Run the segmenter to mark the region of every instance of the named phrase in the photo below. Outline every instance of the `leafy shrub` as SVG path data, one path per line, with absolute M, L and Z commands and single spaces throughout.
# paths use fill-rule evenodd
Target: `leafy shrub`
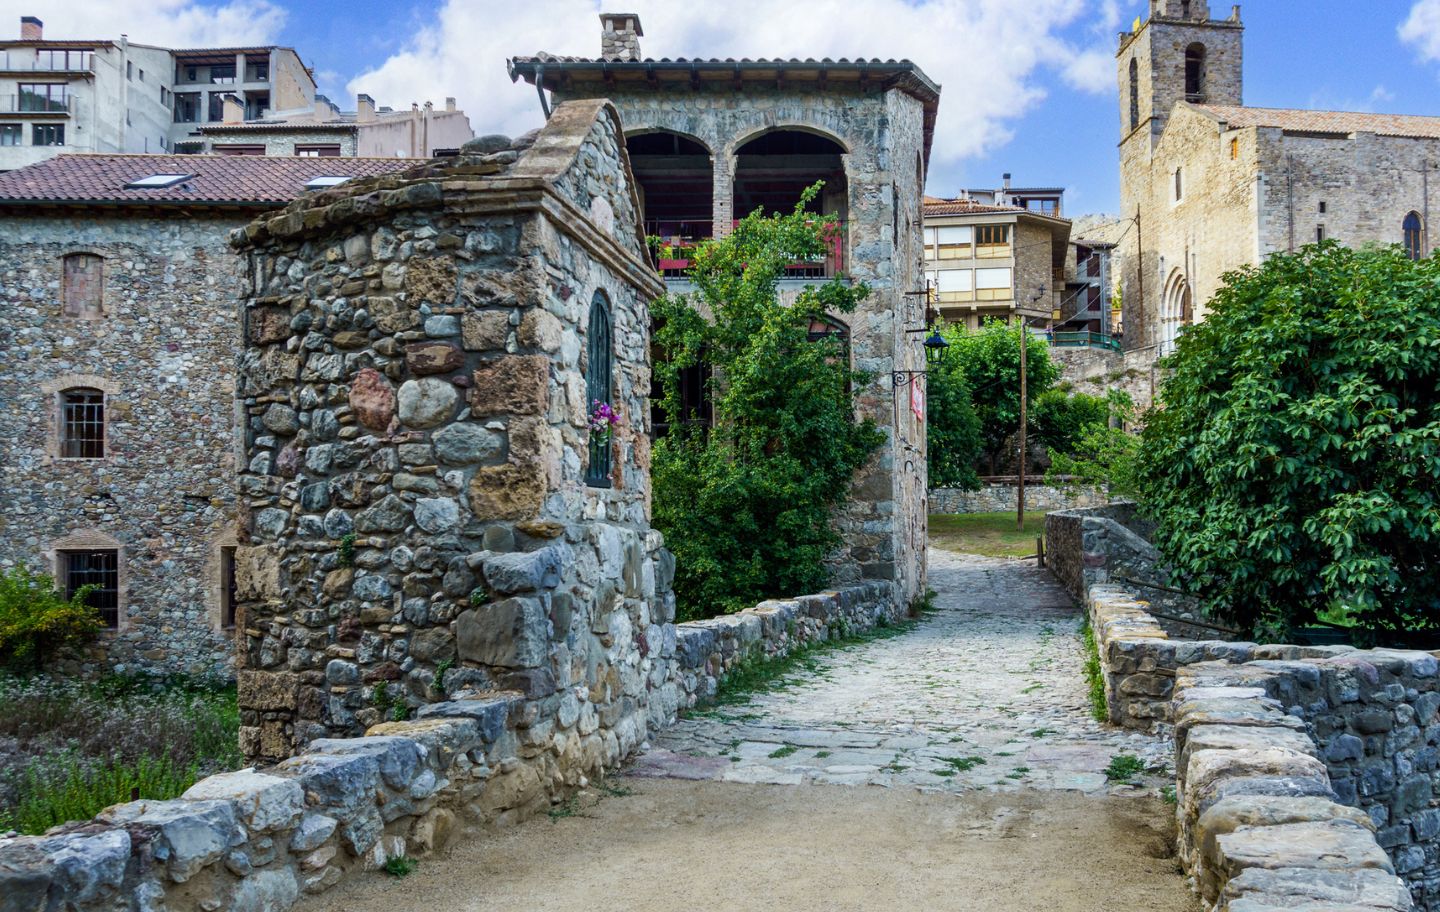
M 1111 410 L 1106 398 L 1082 393 L 1073 393 L 1061 387 L 1054 387 L 1036 396 L 1029 415 L 1029 425 L 1036 438 L 1053 452 L 1072 453 L 1087 433 L 1097 426 L 1103 427 L 1108 425 Z
M 1129 395 L 1120 390 L 1111 390 L 1105 401 L 1110 420 L 1085 426 L 1067 453 L 1051 448 L 1047 483 L 1059 487 L 1069 487 L 1077 485 L 1104 486 L 1112 497 L 1135 497 L 1137 492 L 1136 467 L 1141 438 L 1124 428 L 1136 421 L 1135 409 Z
M 1227 275 L 1205 322 L 1187 329 L 1166 365 L 1171 373 L 1158 394 L 1162 406 L 1148 415 L 1138 462 L 1140 488 L 1148 511 L 1158 523 L 1155 544 L 1190 589 L 1204 598 L 1212 614 L 1241 626 L 1284 631 L 1338 605 L 1370 629 L 1435 628 L 1440 553 L 1440 261 L 1410 261 L 1398 248 L 1351 250 L 1327 241 Z
M 824 256 L 834 219 L 803 211 L 819 188 L 809 189 L 793 213 L 768 217 L 757 211 L 741 221 L 731 235 L 698 246 L 689 274 L 696 294 L 669 294 L 654 303 L 652 312 L 659 322 L 655 338 L 669 369 L 660 369 L 664 411 L 672 418 L 668 435 L 656 442 L 653 462 L 654 522 L 677 557 L 675 588 L 682 618 L 704 617 L 739 609 L 764 598 L 812 591 L 826 583 L 825 557 L 839 542 L 831 516 L 848 495 L 854 473 L 884 438 L 871 421 L 856 422 L 854 391 L 866 378 L 848 369 L 845 345 L 835 337 L 808 340 L 811 318 L 852 313 L 870 289 L 835 279 L 803 290 L 789 307 L 777 301 L 777 283 L 787 264 Z M 678 373 L 703 361 L 712 365 L 713 429 L 684 420 Z
M 939 364 L 928 367 L 926 412 L 927 432 L 927 461 L 930 488 L 954 488 L 962 490 L 979 490 L 980 482 L 976 469 L 983 447 L 980 423 L 973 404 L 971 390 L 963 360 L 953 354 Z M 953 347 L 964 329 L 950 326 L 943 332 Z
M 70 820 L 87 819 L 109 805 L 129 800 L 133 788 L 144 798 L 166 799 L 176 797 L 202 776 L 238 767 L 242 761 L 238 747 L 239 714 L 233 686 L 205 681 L 122 678 L 86 683 L 39 678 L 0 678 L 0 831 L 12 827 L 31 834 Z
M 971 393 L 973 408 L 982 432 L 982 447 L 989 458 L 993 475 L 996 461 L 1004 456 L 1008 440 L 1019 430 L 1019 366 L 1020 344 L 1018 328 L 995 321 L 976 331 L 952 330 L 949 359 L 953 360 L 957 370 L 965 379 Z M 1051 359 L 1046 341 L 1027 333 L 1026 368 L 1028 397 L 1031 401 L 1054 385 L 1062 369 Z
M 12 670 L 39 668 L 47 655 L 57 648 L 80 643 L 94 636 L 104 625 L 97 611 L 85 602 L 92 587 L 83 587 L 68 600 L 59 593 L 52 578 L 31 572 L 27 567 L 19 566 L 0 573 L 0 666 Z

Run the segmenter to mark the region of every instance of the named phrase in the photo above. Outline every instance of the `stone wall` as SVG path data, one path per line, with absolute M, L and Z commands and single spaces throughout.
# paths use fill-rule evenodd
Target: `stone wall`
M 929 510 L 931 514 L 963 514 L 1014 511 L 1017 499 L 1017 484 L 1006 482 L 986 484 L 976 491 L 940 488 L 929 491 Z M 1108 503 L 1108 495 L 1101 489 L 1090 487 L 1071 489 L 1039 484 L 1027 484 L 1025 490 L 1025 510 L 1047 512 Z
M 600 720 L 579 688 L 565 695 L 553 720 L 521 693 L 471 693 L 420 706 L 411 721 L 379 721 L 358 738 L 313 740 L 300 754 L 268 768 L 239 770 L 203 779 L 174 801 L 137 801 L 109 808 L 93 821 L 65 824 L 43 836 L 0 838 L 0 910 L 67 909 L 77 912 L 108 912 L 117 908 L 282 912 L 302 898 L 379 868 L 391 857 L 429 855 L 466 830 L 517 823 L 600 777 L 619 760 L 606 738 L 603 762 L 582 763 L 558 743 L 584 750 Z M 653 726 L 673 723 L 677 711 L 711 698 L 726 674 L 740 663 L 781 657 L 811 642 L 838 638 L 899 620 L 893 582 L 873 581 L 852 587 L 758 605 L 735 615 L 668 626 L 650 648 L 676 659 L 654 666 L 642 693 Z M 646 651 L 639 639 L 630 647 L 631 662 Z
M 1106 348 L 1083 347 L 1051 347 L 1050 357 L 1062 367 L 1060 382 L 1066 384 L 1075 392 L 1104 397 L 1113 389 L 1127 393 L 1134 405 L 1138 416 L 1153 405 L 1156 391 L 1161 375 L 1152 350 L 1117 352 Z
M 176 212 L 174 217 L 43 214 L 7 213 L 8 230 L 0 233 L 0 339 L 4 352 L 0 381 L 0 532 L 0 569 L 23 564 L 48 573 L 57 572 L 57 550 L 92 547 L 118 550 L 122 586 L 119 630 L 102 634 L 82 653 L 60 664 L 66 673 L 152 670 L 190 674 L 230 674 L 232 637 L 222 626 L 221 548 L 233 544 L 235 454 L 232 363 L 239 339 L 233 294 L 237 264 L 224 239 L 241 218 Z M 70 387 L 100 388 L 106 395 L 106 456 L 101 459 L 61 459 L 58 424 L 60 392 Z M 61 303 L 63 256 L 75 253 L 97 254 L 101 259 L 99 313 L 67 317 Z

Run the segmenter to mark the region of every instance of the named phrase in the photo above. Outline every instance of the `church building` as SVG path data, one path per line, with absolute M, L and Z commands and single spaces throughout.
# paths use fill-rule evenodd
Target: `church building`
M 1168 354 L 1183 327 L 1203 319 L 1225 272 L 1328 237 L 1346 245 L 1402 244 L 1413 259 L 1427 255 L 1433 246 L 1428 235 L 1430 176 L 1440 161 L 1440 117 L 1260 108 L 1243 106 L 1242 24 L 1238 5 L 1223 19 L 1213 18 L 1207 0 L 1151 0 L 1150 17 L 1119 37 L 1118 63 L 1122 216 L 1130 221 L 1118 249 L 1126 350 Z

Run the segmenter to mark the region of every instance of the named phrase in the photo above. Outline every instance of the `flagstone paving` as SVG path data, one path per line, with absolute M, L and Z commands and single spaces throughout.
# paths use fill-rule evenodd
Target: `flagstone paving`
M 655 738 L 630 770 L 630 775 L 752 783 L 874 785 L 948 791 L 1056 789 L 1094 795 L 1154 793 L 1173 780 L 1169 739 L 1104 726 L 1091 717 L 1083 672 L 1084 652 L 1079 636 L 1082 614 L 1052 576 L 1034 562 L 963 555 L 931 548 L 929 578 L 936 595 L 935 609 L 904 633 L 823 654 L 809 671 L 796 672 L 789 686 L 756 695 L 746 704 L 695 712 Z M 1117 755 L 1137 756 L 1147 771 L 1122 783 L 1109 782 L 1104 771 Z

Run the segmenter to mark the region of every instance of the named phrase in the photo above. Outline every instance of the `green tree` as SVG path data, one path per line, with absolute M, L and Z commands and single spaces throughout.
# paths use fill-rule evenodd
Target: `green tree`
M 1060 386 L 1043 391 L 1035 398 L 1028 416 L 1029 427 L 1036 440 L 1051 450 L 1070 454 L 1085 434 L 1093 427 L 1108 425 L 1111 410 L 1106 398 L 1082 393 L 1074 393 Z
M 1105 487 L 1112 497 L 1135 497 L 1137 492 L 1136 467 L 1140 442 L 1139 436 L 1124 429 L 1135 422 L 1135 408 L 1129 395 L 1121 390 L 1111 390 L 1101 402 L 1105 408 L 1106 420 L 1085 425 L 1065 450 L 1051 448 L 1049 452 L 1051 463 L 1046 479 L 1047 484 L 1059 487 L 1071 487 L 1082 485 Z
M 1367 628 L 1437 627 L 1437 570 L 1440 566 L 1440 411 L 1440 262 L 1408 260 L 1398 248 L 1351 250 L 1327 241 L 1227 275 L 1205 322 L 1186 330 L 1166 366 L 1172 371 L 1159 392 L 1161 407 L 1148 414 L 1138 466 L 1140 492 L 1158 527 L 1156 546 L 1216 616 L 1255 629 L 1286 630 L 1330 609 L 1345 611 Z
M 804 289 L 789 307 L 778 302 L 777 283 L 789 263 L 823 256 L 835 220 L 804 211 L 819 186 L 808 190 L 793 213 L 768 217 L 757 211 L 743 219 L 729 236 L 700 245 L 689 273 L 695 293 L 665 295 L 652 307 L 659 326 L 655 337 L 668 367 L 660 369 L 666 414 L 682 415 L 678 371 L 704 360 L 712 365 L 713 429 L 673 420 L 668 435 L 656 442 L 653 462 L 654 522 L 677 557 L 675 587 L 683 618 L 703 617 L 735 610 L 765 598 L 814 591 L 828 580 L 823 560 L 840 542 L 832 523 L 833 511 L 847 499 L 853 475 L 885 437 L 870 420 L 856 421 L 854 391 L 866 378 L 850 370 L 844 342 L 831 336 L 811 342 L 807 333 L 812 317 L 850 314 L 870 290 L 838 279 Z
M 92 587 L 83 587 L 70 598 L 64 597 L 57 589 L 52 578 L 32 572 L 22 564 L 0 574 L 0 666 L 13 671 L 38 670 L 47 656 L 57 648 L 82 642 L 94 636 L 104 625 L 95 608 L 88 605 L 86 599 Z
M 976 469 L 982 450 L 981 426 L 972 402 L 970 389 L 963 367 L 952 354 L 939 364 L 929 366 L 926 381 L 927 456 L 929 483 L 930 488 L 957 488 L 963 490 L 976 490 L 981 486 Z M 956 338 L 956 331 L 948 328 L 945 332 L 953 346 Z
M 956 331 L 949 337 L 952 344 L 950 356 L 970 389 L 975 414 L 980 423 L 983 448 L 992 462 L 1002 454 L 1008 440 L 1019 430 L 1019 363 L 1020 349 L 1018 328 L 995 321 L 974 332 Z M 1062 369 L 1051 359 L 1046 341 L 1032 334 L 1027 336 L 1027 397 L 1031 401 L 1054 385 Z

